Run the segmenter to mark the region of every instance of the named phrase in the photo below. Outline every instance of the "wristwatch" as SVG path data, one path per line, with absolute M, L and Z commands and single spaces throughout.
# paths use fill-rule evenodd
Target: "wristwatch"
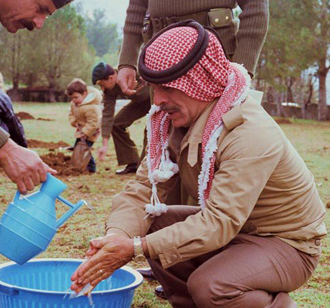
M 145 257 L 143 251 L 142 244 L 140 236 L 135 236 L 133 240 L 134 246 L 134 261 L 139 262 L 145 261 Z

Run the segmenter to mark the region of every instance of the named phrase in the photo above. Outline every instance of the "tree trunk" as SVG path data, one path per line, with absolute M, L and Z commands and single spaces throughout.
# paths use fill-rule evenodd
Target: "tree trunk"
M 311 73 L 308 77 L 307 85 L 307 89 L 306 93 L 307 97 L 305 101 L 302 101 L 301 107 L 302 111 L 302 118 L 305 119 L 306 119 L 306 112 L 311 104 L 312 103 L 312 99 L 314 91 L 314 85 L 312 76 Z
M 327 120 L 327 109 L 326 86 L 326 79 L 329 67 L 327 67 L 328 49 L 329 35 L 328 37 L 329 32 L 329 28 L 328 9 L 328 1 L 323 0 L 319 2 L 321 10 L 321 14 L 320 27 L 321 28 L 320 35 L 320 44 L 319 48 L 321 57 L 320 56 L 319 63 L 318 73 L 319 81 L 319 92 L 318 113 L 318 120 L 323 121 Z
M 12 75 L 13 89 L 18 91 L 20 79 L 20 63 L 21 43 L 21 34 L 19 33 L 14 37 L 12 47 L 12 52 L 11 67 Z
M 295 78 L 291 77 L 288 77 L 286 81 L 287 91 L 286 96 L 287 94 L 286 101 L 289 102 L 294 102 L 293 94 L 292 91 L 292 87 L 295 81 Z
M 275 102 L 274 95 L 274 90 L 272 86 L 269 86 L 267 93 L 267 102 L 269 103 L 273 103 Z
M 275 100 L 277 105 L 277 113 L 279 117 L 287 117 L 287 115 L 284 108 L 282 104 L 285 94 L 282 90 L 281 92 L 277 92 L 275 98 L 276 96 Z
M 13 88 L 14 90 L 18 90 L 19 86 L 19 82 L 20 78 L 19 79 L 19 74 L 16 74 L 13 78 Z
M 318 120 L 321 121 L 326 121 L 327 119 L 327 107 L 326 86 L 326 79 L 329 67 L 328 69 L 326 66 L 326 59 L 324 58 L 320 60 L 319 67 L 318 75 L 319 79 L 319 91 L 318 112 Z

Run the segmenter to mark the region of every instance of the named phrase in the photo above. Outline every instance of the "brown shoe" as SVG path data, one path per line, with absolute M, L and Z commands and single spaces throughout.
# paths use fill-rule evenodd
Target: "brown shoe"
M 158 297 L 166 300 L 167 298 L 167 297 L 162 286 L 160 285 L 158 286 L 154 289 L 155 296 L 156 295 Z
M 129 164 L 123 169 L 117 170 L 116 173 L 118 175 L 122 175 L 132 173 L 136 173 L 137 169 L 137 163 L 131 163 L 133 164 Z
M 148 268 L 141 268 L 135 269 L 144 277 L 150 279 L 156 279 L 151 269 L 152 268 L 146 267 Z

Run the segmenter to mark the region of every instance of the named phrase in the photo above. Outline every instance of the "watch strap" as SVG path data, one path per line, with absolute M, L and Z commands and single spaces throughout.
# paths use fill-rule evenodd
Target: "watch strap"
M 138 261 L 139 261 L 144 258 L 145 258 L 143 251 L 142 244 L 140 236 L 137 236 L 133 238 L 134 248 L 134 259 Z

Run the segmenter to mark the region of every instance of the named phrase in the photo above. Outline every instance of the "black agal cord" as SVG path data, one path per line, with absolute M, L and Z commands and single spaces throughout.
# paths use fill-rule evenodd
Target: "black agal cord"
M 191 20 L 187 20 L 185 21 L 181 21 L 170 25 L 159 32 L 146 44 L 142 50 L 139 58 L 138 67 L 139 73 L 142 78 L 148 82 L 155 84 L 164 84 L 179 78 L 188 72 L 200 59 L 203 55 L 208 45 L 209 40 L 209 36 L 207 31 L 200 24 L 195 21 Z M 147 68 L 145 64 L 145 59 L 146 49 L 161 35 L 165 32 L 176 27 L 191 27 L 197 30 L 198 34 L 197 40 L 195 44 L 192 49 L 187 56 L 178 63 L 171 67 L 167 69 L 159 71 L 154 71 Z

